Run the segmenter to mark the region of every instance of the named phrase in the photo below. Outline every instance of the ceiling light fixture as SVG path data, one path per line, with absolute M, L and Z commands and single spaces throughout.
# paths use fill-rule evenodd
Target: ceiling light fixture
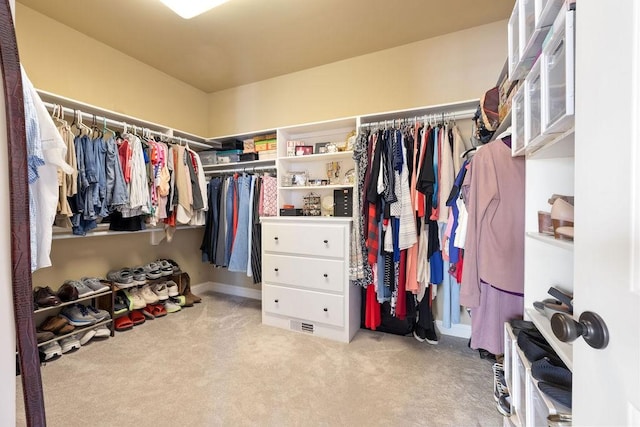
M 165 5 L 184 19 L 190 19 L 216 7 L 228 1 L 229 0 L 159 0 Z

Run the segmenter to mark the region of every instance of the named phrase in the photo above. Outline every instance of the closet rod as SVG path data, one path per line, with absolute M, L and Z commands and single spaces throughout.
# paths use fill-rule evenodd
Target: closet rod
M 191 140 L 186 138 L 168 135 L 164 133 L 150 129 L 148 127 L 127 123 L 128 122 L 114 120 L 103 116 L 96 115 L 79 110 L 75 110 L 71 108 L 62 106 L 63 105 L 48 102 L 44 102 L 44 105 L 53 112 L 54 108 L 61 108 L 65 114 L 69 114 L 73 116 L 77 111 L 81 116 L 81 120 L 93 121 L 94 117 L 99 124 L 105 124 L 116 127 L 123 130 L 132 128 L 136 129 L 140 129 L 151 134 L 175 141 L 182 142 L 201 148 L 212 149 L 210 145 Z
M 456 120 L 470 119 L 474 117 L 477 109 L 472 110 L 442 111 L 418 115 L 413 117 L 409 116 L 390 118 L 387 119 L 363 123 L 359 126 L 362 127 L 385 126 L 392 122 L 395 126 L 396 121 L 401 123 L 422 121 L 426 122 L 435 121 L 439 121 L 443 118 L 455 121 Z
M 251 172 L 266 171 L 273 170 L 274 172 L 277 170 L 275 166 L 257 166 L 253 167 L 237 167 L 226 169 L 220 168 L 220 169 L 205 171 L 205 175 L 224 174 L 234 173 L 239 172 L 243 173 L 247 172 Z

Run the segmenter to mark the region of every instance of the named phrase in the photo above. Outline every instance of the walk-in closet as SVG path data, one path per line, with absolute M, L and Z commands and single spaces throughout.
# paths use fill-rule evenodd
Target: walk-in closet
M 631 0 L 600 2 L 592 0 L 407 1 L 361 0 L 258 1 L 0 0 L 0 145 L 5 154 L 0 182 L 4 229 L 0 305 L 2 425 L 31 426 L 315 425 L 528 426 L 636 425 L 640 424 L 640 342 L 637 332 L 640 299 L 637 138 L 640 134 L 640 5 Z

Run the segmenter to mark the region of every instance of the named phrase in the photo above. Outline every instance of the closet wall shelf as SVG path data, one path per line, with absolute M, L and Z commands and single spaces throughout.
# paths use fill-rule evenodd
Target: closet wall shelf
M 331 153 L 313 154 L 302 156 L 296 156 L 280 157 L 279 160 L 286 162 L 313 162 L 325 160 L 328 161 L 336 159 L 351 158 L 353 155 L 353 151 L 343 151 L 341 152 Z
M 34 310 L 34 314 L 36 314 L 48 311 L 65 307 L 83 301 L 95 299 L 104 296 L 109 296 L 112 292 L 110 288 L 109 290 L 98 293 L 88 295 L 73 301 L 68 302 L 64 302 L 56 306 L 44 307 Z M 105 282 L 108 283 L 110 282 Z
M 72 332 L 63 335 L 59 335 L 52 339 L 41 343 L 38 343 L 38 347 L 41 347 L 49 343 L 60 340 L 66 337 L 76 334 L 81 334 L 85 331 L 91 330 L 104 325 L 107 325 L 112 322 L 111 318 L 96 323 L 94 324 L 82 327 L 76 327 Z
M 352 184 L 334 184 L 330 185 L 326 185 L 306 186 L 283 186 L 278 188 L 281 190 L 304 190 L 309 191 L 327 189 L 337 189 L 348 188 L 352 188 L 355 186 Z
M 574 157 L 575 149 L 575 128 L 573 127 L 562 133 L 549 135 L 549 137 L 536 144 L 526 146 L 525 149 L 526 154 L 529 159 L 538 159 L 559 158 Z
M 496 130 L 492 138 L 492 141 L 496 139 L 500 134 L 507 130 L 508 127 L 511 126 L 512 118 L 511 120 L 512 114 L 511 110 L 509 110 L 509 111 Z
M 54 240 L 81 238 L 101 237 L 121 235 L 132 235 L 146 233 L 155 233 L 159 232 L 164 233 L 164 227 L 150 227 L 144 230 L 134 231 L 113 231 L 109 230 L 109 224 L 99 224 L 97 228 L 89 232 L 85 236 L 72 234 L 72 230 L 58 227 L 54 227 L 52 238 Z M 177 230 L 190 229 L 196 229 L 200 228 L 204 229 L 204 226 L 188 225 L 180 225 L 176 227 Z
M 549 343 L 569 369 L 573 371 L 573 352 L 572 345 L 559 341 L 552 332 L 549 319 L 533 308 L 526 308 L 525 311 L 526 316 L 532 321 L 544 337 Z
M 527 232 L 526 237 L 542 242 L 549 245 L 558 247 L 569 251 L 573 251 L 574 247 L 574 243 L 572 241 L 556 239 L 552 236 L 536 232 Z
M 267 159 L 265 160 L 258 160 L 242 162 L 238 162 L 222 164 L 203 165 L 203 169 L 205 173 L 218 172 L 222 172 L 227 169 L 240 170 L 245 170 L 249 171 L 253 168 L 256 167 L 273 166 L 275 169 L 275 159 Z

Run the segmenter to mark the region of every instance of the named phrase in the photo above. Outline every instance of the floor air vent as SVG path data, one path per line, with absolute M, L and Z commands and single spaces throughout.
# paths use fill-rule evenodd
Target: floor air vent
M 314 325 L 309 323 L 300 322 L 300 321 L 291 320 L 290 325 L 291 329 L 295 331 L 309 333 L 313 334 L 314 332 Z

